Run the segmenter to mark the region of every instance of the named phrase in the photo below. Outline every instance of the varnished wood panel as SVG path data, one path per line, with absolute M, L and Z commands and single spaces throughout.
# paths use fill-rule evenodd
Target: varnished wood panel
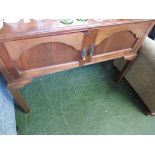
M 132 61 L 135 56 L 137 55 L 137 51 L 145 37 L 155 22 L 152 20 L 105 20 L 101 21 L 89 20 L 81 24 L 61 25 L 63 24 L 58 23 L 58 20 L 47 20 L 39 21 L 31 20 L 31 23 L 23 23 L 23 21 L 13 24 L 8 24 L 4 23 L 4 27 L 0 31 L 0 69 L 5 76 L 9 83 L 8 87 L 14 96 L 18 104 L 22 107 L 25 112 L 29 112 L 30 110 L 26 104 L 24 100 L 20 95 L 17 89 L 31 82 L 32 78 L 47 74 L 65 70 L 77 67 L 83 65 L 87 65 L 108 60 L 124 57 L 126 59 Z M 84 51 L 85 59 L 81 59 L 81 51 Z M 126 73 L 126 67 L 123 72 Z M 91 49 L 95 49 L 93 53 Z M 10 76 L 12 78 L 7 78 Z
M 24 77 L 28 78 L 31 78 L 40 76 L 44 75 L 58 72 L 71 69 L 74 68 L 79 67 L 79 62 L 71 62 L 69 63 L 61 64 L 53 66 L 49 66 L 40 68 L 27 70 L 23 71 L 20 72 L 20 77 L 22 78 L 26 78 Z
M 114 59 L 120 58 L 126 56 L 124 55 L 129 55 L 131 53 L 132 56 L 133 54 L 132 49 L 127 49 L 125 50 L 121 50 L 108 53 L 98 54 L 100 55 L 94 55 L 91 60 L 91 62 L 87 62 L 87 65 L 90 64 L 101 62 Z
M 134 33 L 136 38 L 140 38 L 144 35 L 147 30 L 149 26 L 150 24 L 151 26 L 151 22 L 145 22 L 143 23 L 136 23 L 132 24 L 118 25 L 113 26 L 109 27 L 105 27 L 98 30 L 98 32 L 95 43 L 96 46 L 100 44 L 103 40 L 109 38 L 116 33 L 123 31 L 129 31 L 133 33 L 133 35 Z
M 79 61 L 80 59 L 80 52 L 82 51 L 77 51 L 76 49 L 72 47 L 62 43 L 53 42 L 51 43 L 45 43 L 37 45 L 31 48 L 27 51 L 23 52 L 23 53 L 15 62 L 20 71 L 25 70 L 34 69 L 49 66 L 53 66 L 59 64 L 64 64 L 70 62 Z
M 16 60 L 20 57 L 22 53 L 28 50 L 34 46 L 37 45 L 44 43 L 52 42 L 56 42 L 63 43 L 70 46 L 74 47 L 77 50 L 81 50 L 82 48 L 82 43 L 84 35 L 84 34 L 80 32 L 78 33 L 74 33 L 63 35 L 50 36 L 46 37 L 36 38 L 21 40 L 15 41 L 5 42 L 5 45 L 12 60 Z
M 99 29 L 92 30 L 92 33 L 94 30 L 95 34 L 94 37 L 95 39 L 90 43 L 93 45 L 94 49 L 94 53 L 90 60 L 91 62 L 96 61 L 94 60 L 99 58 L 97 57 L 105 53 L 107 56 L 109 52 L 109 56 L 112 54 L 110 54 L 111 52 L 118 53 L 122 50 L 129 51 L 134 51 L 141 41 L 141 40 L 143 37 L 147 32 L 149 28 L 152 24 L 152 22 L 146 22 L 142 23 L 138 23 L 121 25 L 117 25 L 109 27 L 106 27 Z M 127 56 L 124 55 L 125 57 L 132 57 L 132 53 L 131 56 L 129 54 L 129 52 Z M 101 59 L 101 56 L 100 59 L 100 61 L 104 61 L 104 59 Z
M 121 50 L 131 48 L 133 48 L 135 44 L 138 39 L 135 34 L 130 31 L 126 30 L 127 31 L 122 31 L 115 33 L 108 38 L 105 39 L 99 44 L 95 47 L 95 54 L 103 53 L 105 52 L 109 52 Z

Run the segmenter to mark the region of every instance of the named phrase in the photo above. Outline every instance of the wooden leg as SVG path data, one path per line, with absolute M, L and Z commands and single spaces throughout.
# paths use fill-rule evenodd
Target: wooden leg
M 137 58 L 139 56 L 137 56 L 132 59 L 127 60 L 127 61 L 122 70 L 118 76 L 116 80 L 116 81 L 118 84 L 127 73 L 130 68 L 133 64 Z
M 122 70 L 118 76 L 116 80 L 117 83 L 119 83 L 126 74 L 131 66 L 132 65 L 132 61 L 127 61 L 125 65 Z
M 17 81 L 19 82 L 15 81 L 17 82 L 12 82 L 8 84 L 8 88 L 13 96 L 16 102 L 23 110 L 23 111 L 27 113 L 30 112 L 30 109 L 26 102 L 19 92 L 18 89 L 20 87 L 31 82 L 31 80 L 27 81 L 29 80 L 25 81 Z
M 26 102 L 17 89 L 13 88 L 8 86 L 8 87 L 16 102 L 23 110 L 23 111 L 27 113 L 30 112 L 30 108 L 28 106 Z

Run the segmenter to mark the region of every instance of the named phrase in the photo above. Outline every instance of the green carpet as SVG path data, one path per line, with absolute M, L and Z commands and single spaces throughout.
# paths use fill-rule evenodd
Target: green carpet
M 111 61 L 109 62 L 101 63 L 87 66 L 57 73 L 49 75 L 34 79 L 33 83 L 24 87 L 20 90 L 30 106 L 33 112 L 26 114 L 20 110 L 20 108 L 16 107 L 16 118 L 18 129 L 18 134 L 26 134 L 30 135 L 37 134 L 49 134 L 54 135 L 75 134 L 79 135 L 84 134 L 104 134 L 155 134 L 155 117 L 147 116 L 143 113 L 145 107 L 143 103 L 134 91 L 124 79 L 122 81 L 119 85 L 114 82 L 114 78 L 118 75 L 117 69 L 113 66 Z

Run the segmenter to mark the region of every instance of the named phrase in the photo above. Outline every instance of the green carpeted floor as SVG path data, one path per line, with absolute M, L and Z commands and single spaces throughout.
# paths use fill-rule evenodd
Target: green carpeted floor
M 21 89 L 21 93 L 22 93 L 29 104 L 32 110 L 31 114 L 26 114 L 19 109 L 21 108 L 16 107 L 16 118 L 18 129 L 18 134 L 29 134 L 27 135 L 36 134 L 62 134 L 79 134 L 148 134 L 155 134 L 155 117 L 147 116 L 143 113 L 145 107 L 142 102 L 134 91 L 124 79 L 120 84 L 115 84 L 114 79 L 118 73 L 117 69 L 112 65 L 112 62 L 106 62 L 74 69 L 53 74 L 39 78 L 34 79 L 33 83 Z

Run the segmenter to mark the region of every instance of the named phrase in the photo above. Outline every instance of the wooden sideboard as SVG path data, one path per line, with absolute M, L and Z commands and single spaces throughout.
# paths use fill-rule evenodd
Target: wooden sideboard
M 127 72 L 130 67 L 134 61 L 137 55 L 139 49 L 144 39 L 153 26 L 154 24 L 154 20 L 118 20 L 88 20 L 84 22 L 77 21 L 70 25 L 66 25 L 62 24 L 59 20 L 32 20 L 28 23 L 24 23 L 23 19 L 16 23 L 4 23 L 4 27 L 0 31 L 0 70 L 8 83 L 8 87 L 10 91 L 14 97 L 18 105 L 26 112 L 30 112 L 30 109 L 27 104 L 23 97 L 19 93 L 18 89 L 31 82 L 33 78 L 47 74 L 82 66 L 113 59 L 124 57 L 127 61 L 127 62 L 119 76 L 117 81 L 120 81 Z

